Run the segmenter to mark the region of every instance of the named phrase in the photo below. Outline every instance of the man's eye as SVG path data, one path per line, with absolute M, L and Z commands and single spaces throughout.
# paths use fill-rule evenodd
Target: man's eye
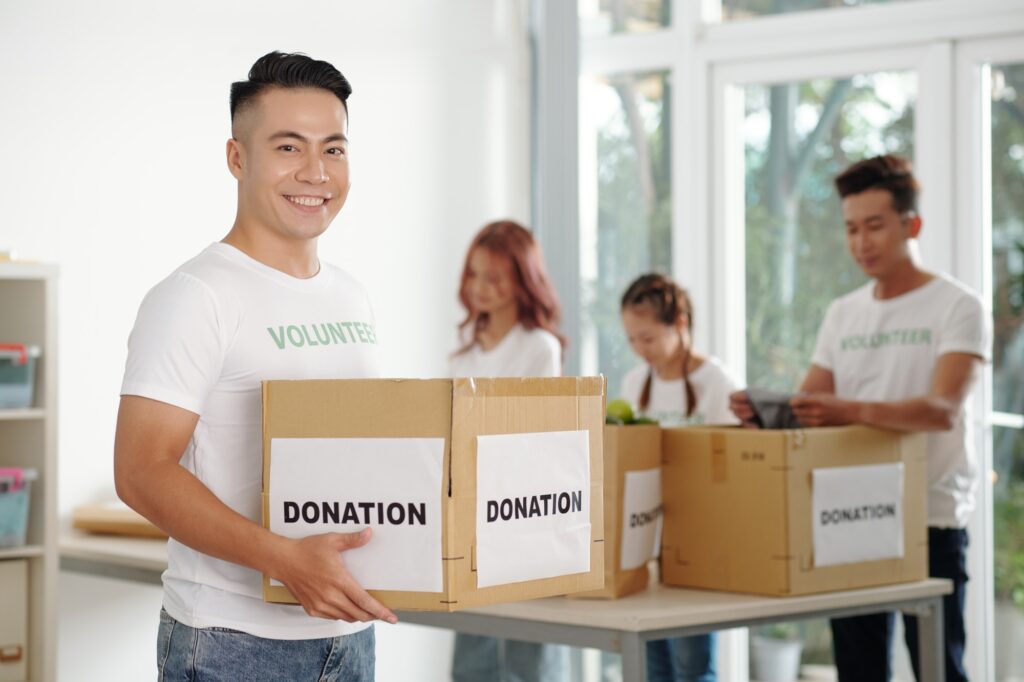
M 335 147 L 329 149 L 327 153 L 338 156 L 345 156 L 345 150 L 341 148 Z
M 293 145 L 289 145 L 285 144 L 287 145 L 282 145 L 277 148 L 281 151 L 289 152 L 297 150 L 296 149 Z

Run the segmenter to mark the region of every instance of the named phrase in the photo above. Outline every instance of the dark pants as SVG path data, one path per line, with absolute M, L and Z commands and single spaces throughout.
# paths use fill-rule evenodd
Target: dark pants
M 889 682 L 892 672 L 892 634 L 895 623 L 895 612 L 837 619 L 831 621 L 834 655 L 840 682 Z M 966 571 L 966 557 L 968 538 L 966 530 L 937 528 L 929 528 L 929 576 L 937 578 L 946 578 L 953 581 L 954 592 L 943 598 L 944 622 L 944 663 L 947 682 L 965 682 L 967 678 L 963 665 L 965 638 L 964 616 L 965 590 L 968 579 Z M 920 672 L 917 617 L 904 615 L 905 636 L 916 678 L 921 682 Z

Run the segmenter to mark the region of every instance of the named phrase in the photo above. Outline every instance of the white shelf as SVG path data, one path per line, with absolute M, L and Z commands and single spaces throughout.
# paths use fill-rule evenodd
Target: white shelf
M 33 420 L 45 419 L 46 415 L 45 409 L 41 408 L 26 408 L 20 409 L 4 408 L 0 408 L 0 421 Z
M 56 678 L 57 580 L 59 557 L 57 549 L 57 383 L 57 268 L 52 265 L 19 262 L 0 264 L 0 339 L 7 341 L 18 340 L 40 346 L 43 359 L 36 372 L 37 405 L 23 409 L 0 408 L 0 429 L 3 433 L 0 452 L 16 452 L 16 465 L 35 469 L 41 477 L 32 486 L 29 514 L 32 540 L 38 543 L 22 547 L 0 549 L 0 560 L 28 559 L 27 659 L 28 677 L 33 680 L 52 680 Z
M 44 547 L 40 545 L 25 545 L 25 546 L 10 548 L 0 548 L 0 561 L 12 559 L 29 558 L 43 556 L 44 552 Z

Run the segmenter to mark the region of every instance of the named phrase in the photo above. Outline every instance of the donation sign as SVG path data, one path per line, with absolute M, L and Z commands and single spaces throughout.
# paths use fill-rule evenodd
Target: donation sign
M 646 470 L 625 472 L 620 570 L 631 570 L 644 565 L 657 554 L 662 520 L 661 471 L 659 467 Z
M 812 515 L 814 564 L 818 567 L 902 557 L 904 552 L 903 525 L 903 463 L 815 469 L 812 474 Z
M 441 508 L 444 438 L 274 438 L 271 442 L 270 489 L 270 531 L 293 538 L 331 532 L 354 533 L 369 527 L 374 531 L 370 540 L 362 547 L 344 552 L 345 566 L 364 589 L 435 592 L 443 592 L 441 532 L 442 527 Z
M 589 433 L 585 430 L 571 431 L 479 436 L 477 446 L 477 484 L 476 545 L 477 587 L 485 587 L 590 571 L 590 546 L 591 542 Z

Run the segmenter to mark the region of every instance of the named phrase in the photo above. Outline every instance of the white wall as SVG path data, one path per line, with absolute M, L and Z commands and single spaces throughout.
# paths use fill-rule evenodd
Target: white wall
M 392 2 L 297 2 L 186 0 L 157 4 L 115 0 L 87 3 L 70 0 L 14 0 L 0 3 L 0 126 L 5 139 L 0 157 L 0 248 L 60 265 L 60 509 L 65 517 L 75 505 L 112 496 L 112 436 L 126 341 L 139 302 L 148 288 L 188 257 L 225 234 L 234 216 L 234 185 L 224 163 L 224 144 L 229 134 L 227 95 L 231 81 L 244 78 L 252 61 L 269 50 L 301 51 L 336 64 L 351 81 L 350 128 L 353 186 L 348 204 L 321 243 L 321 256 L 353 271 L 373 293 L 389 374 L 400 376 L 442 375 L 458 315 L 454 292 L 463 251 L 472 233 L 486 221 L 507 215 L 524 221 L 529 216 L 529 64 L 523 3 L 506 0 L 403 0 Z M 61 581 L 61 680 L 137 680 L 153 663 L 153 651 L 133 644 L 154 639 L 158 590 L 65 574 Z M 380 680 L 443 677 L 447 660 L 446 638 L 431 640 L 414 628 L 379 629 Z M 403 653 L 418 646 L 430 660 Z

